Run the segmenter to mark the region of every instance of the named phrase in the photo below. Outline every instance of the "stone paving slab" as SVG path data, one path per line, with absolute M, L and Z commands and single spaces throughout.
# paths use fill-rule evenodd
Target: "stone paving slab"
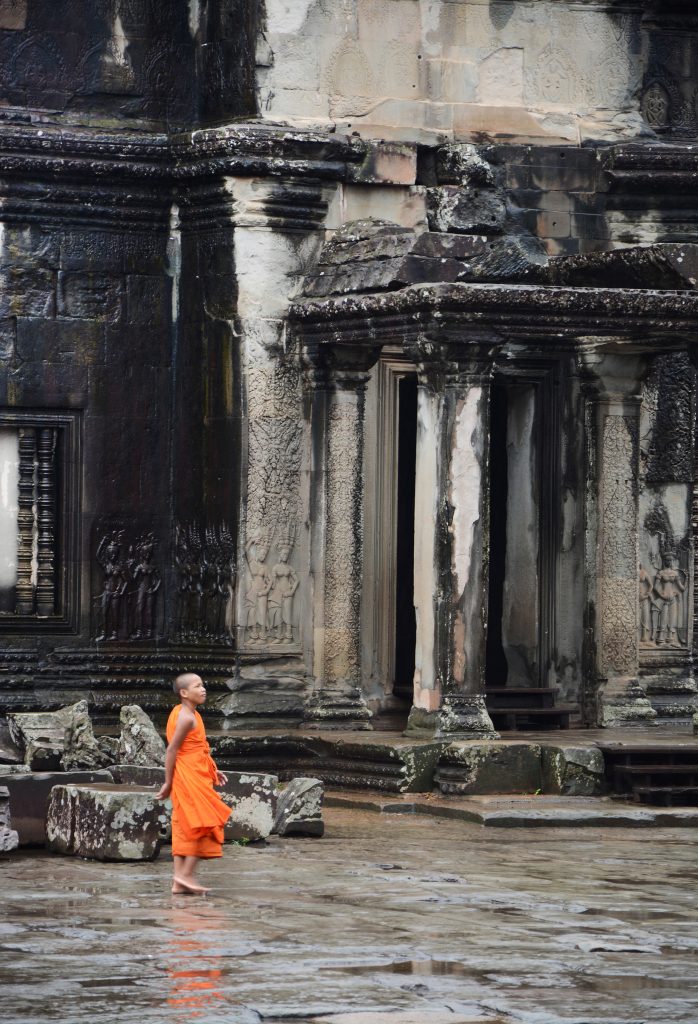
M 352 808 L 386 814 L 416 814 L 439 818 L 447 818 L 491 827 L 524 828 L 544 827 L 551 828 L 615 827 L 632 828 L 698 828 L 698 807 L 655 808 L 639 806 L 633 803 L 598 797 L 520 796 L 473 796 L 465 798 L 445 797 L 435 794 L 397 794 L 388 798 L 370 793 L 349 793 L 332 790 L 325 794 L 325 806 Z
M 698 896 L 695 852 L 698 830 L 624 829 L 516 829 L 507 834 L 457 821 L 329 808 L 323 841 L 271 837 L 267 846 L 226 847 L 222 860 L 202 866 L 201 878 L 214 888 L 207 898 L 171 897 L 169 857 L 151 863 L 109 864 L 22 850 L 2 859 L 3 911 L 0 921 L 0 983 L 3 1024 L 96 1024 L 302 1024 L 371 1022 L 377 1024 L 441 1024 L 441 1020 L 517 1024 L 695 1024 L 698 1019 Z

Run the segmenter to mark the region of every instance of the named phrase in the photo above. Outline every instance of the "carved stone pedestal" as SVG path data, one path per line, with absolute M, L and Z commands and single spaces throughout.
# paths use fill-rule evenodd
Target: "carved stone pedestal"
M 483 739 L 496 739 L 497 735 L 486 707 L 484 695 L 476 694 L 471 695 L 459 693 L 445 694 L 442 706 L 437 717 L 435 734 L 437 737 L 464 738 L 476 740 Z

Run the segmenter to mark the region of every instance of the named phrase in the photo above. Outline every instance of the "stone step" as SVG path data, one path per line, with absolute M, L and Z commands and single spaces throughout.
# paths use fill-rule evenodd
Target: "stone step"
M 568 729 L 571 715 L 576 709 L 570 706 L 561 706 L 559 707 L 524 707 L 500 709 L 496 708 L 488 708 L 493 724 L 497 729 L 508 730 L 512 731 L 532 728 L 553 729 Z
M 656 806 L 674 807 L 687 806 L 698 807 L 698 785 L 691 786 L 633 786 L 633 797 L 636 802 Z
M 352 808 L 386 814 L 418 814 L 436 818 L 445 818 L 488 827 L 513 828 L 578 828 L 582 827 L 605 828 L 698 828 L 698 810 L 691 807 L 657 808 L 605 797 L 575 797 L 530 795 L 520 796 L 486 795 L 462 797 L 416 794 L 401 794 L 389 797 L 373 793 L 341 793 L 330 791 L 325 794 L 325 806 Z
M 557 688 L 505 687 L 487 687 L 485 694 L 488 711 L 512 708 L 528 708 L 533 707 L 550 708 L 554 706 Z

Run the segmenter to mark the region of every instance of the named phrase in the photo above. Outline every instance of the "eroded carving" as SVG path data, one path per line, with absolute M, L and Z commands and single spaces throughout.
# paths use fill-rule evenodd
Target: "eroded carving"
M 104 578 L 102 592 L 98 597 L 100 620 L 100 631 L 96 637 L 96 641 L 117 641 L 122 638 L 124 628 L 122 619 L 123 613 L 123 598 L 128 585 L 128 572 L 123 552 L 123 531 L 115 530 L 101 538 L 97 548 L 96 559 L 102 569 Z
M 197 523 L 177 524 L 175 532 L 174 558 L 178 576 L 175 634 L 178 640 L 189 643 L 211 642 L 232 644 L 231 609 L 235 578 L 234 540 L 226 523 L 219 527 L 207 526 L 203 532 Z
M 652 566 L 640 565 L 640 643 L 643 648 L 664 647 L 684 649 L 687 645 L 687 622 L 688 610 L 685 596 L 689 580 L 688 570 L 679 563 L 688 563 L 688 541 L 686 537 L 677 541 L 666 506 L 658 497 L 644 519 L 643 527 L 650 539 L 649 556 L 653 561 Z
M 300 476 L 302 453 L 302 427 L 300 421 L 300 378 L 296 368 L 286 364 L 249 367 L 248 378 L 249 429 L 248 438 L 248 491 L 245 552 L 247 572 L 243 611 L 243 642 L 257 647 L 266 643 L 291 644 L 298 640 L 297 611 L 294 607 L 299 579 L 297 569 L 292 563 L 300 517 Z M 267 564 L 272 546 L 276 547 L 279 559 L 273 567 Z
M 637 440 L 637 422 L 630 416 L 605 415 L 603 425 L 602 506 L 601 529 L 602 533 L 601 554 L 601 599 L 600 604 L 602 659 L 604 670 L 620 675 L 633 675 L 637 670 L 638 641 L 637 634 L 637 517 L 633 471 Z

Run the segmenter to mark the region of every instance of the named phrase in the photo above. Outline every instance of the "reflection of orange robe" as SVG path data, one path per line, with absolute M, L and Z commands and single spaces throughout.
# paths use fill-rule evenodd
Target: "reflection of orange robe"
M 216 778 L 216 766 L 210 755 L 203 722 L 199 713 L 195 711 L 195 726 L 186 736 L 177 754 L 174 770 L 171 797 L 173 807 L 172 816 L 172 856 L 195 856 L 201 858 L 213 858 L 222 856 L 223 827 L 232 812 L 213 789 Z M 173 708 L 168 720 L 166 733 L 168 744 L 172 740 L 182 705 Z

